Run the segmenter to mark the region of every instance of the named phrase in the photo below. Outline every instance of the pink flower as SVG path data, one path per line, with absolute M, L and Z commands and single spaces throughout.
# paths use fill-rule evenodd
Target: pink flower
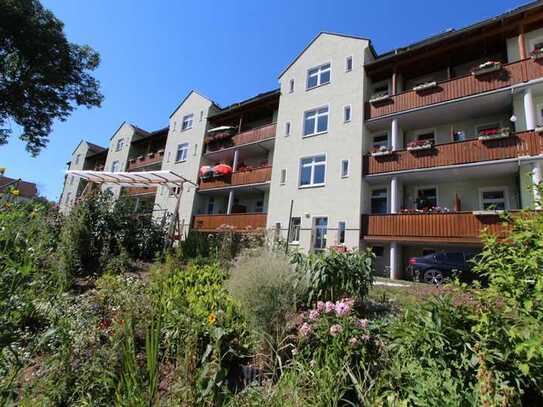
M 352 347 L 354 348 L 358 346 L 359 342 L 357 338 L 356 337 L 352 337 L 349 342 L 351 346 Z
M 335 337 L 336 336 L 340 334 L 343 330 L 343 328 L 342 326 L 338 324 L 335 324 L 330 327 L 330 334 Z
M 303 323 L 299 330 L 300 334 L 303 336 L 308 336 L 312 331 L 312 326 L 307 323 Z
M 351 310 L 351 306 L 349 303 L 345 302 L 337 302 L 335 306 L 335 311 L 337 316 L 342 317 L 349 315 L 349 314 Z
M 314 321 L 318 319 L 320 315 L 320 312 L 316 309 L 312 309 L 314 310 L 310 310 L 308 318 L 310 319 L 308 320 Z
M 322 301 L 317 301 L 316 308 L 317 311 L 322 312 L 325 308 L 325 303 Z
M 333 302 L 329 301 L 328 300 L 325 304 L 325 311 L 328 315 L 329 314 L 335 311 L 335 304 Z
M 366 319 L 358 319 L 356 322 L 356 326 L 357 328 L 366 329 L 368 328 L 368 320 Z

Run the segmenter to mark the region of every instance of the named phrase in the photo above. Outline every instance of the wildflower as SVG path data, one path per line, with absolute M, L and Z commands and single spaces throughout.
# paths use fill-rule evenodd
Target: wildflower
M 217 319 L 217 315 L 216 317 L 215 313 L 210 313 L 207 318 L 208 324 L 208 325 L 212 325 L 216 323 Z
M 367 329 L 368 327 L 368 320 L 366 319 L 358 319 L 356 322 L 356 327 L 362 329 Z
M 307 336 L 311 333 L 312 329 L 311 325 L 310 325 L 307 323 L 303 323 L 299 330 L 300 334 L 303 336 Z
M 337 316 L 342 317 L 346 316 L 350 313 L 351 309 L 351 306 L 346 302 L 338 301 L 335 305 L 335 311 Z
M 330 327 L 330 334 L 335 337 L 336 336 L 343 332 L 343 328 L 342 326 L 338 324 L 335 324 Z
M 317 301 L 316 308 L 316 310 L 320 312 L 324 311 L 325 307 L 325 303 L 322 301 Z
M 359 341 L 356 337 L 352 337 L 349 341 L 349 342 L 351 346 L 351 347 L 356 348 L 358 346 L 359 342 Z
M 320 312 L 318 310 L 314 309 L 309 312 L 309 317 L 308 315 L 309 320 L 314 321 L 320 316 Z
M 325 304 L 325 311 L 328 315 L 329 314 L 335 311 L 335 304 L 333 302 L 329 301 L 328 300 Z

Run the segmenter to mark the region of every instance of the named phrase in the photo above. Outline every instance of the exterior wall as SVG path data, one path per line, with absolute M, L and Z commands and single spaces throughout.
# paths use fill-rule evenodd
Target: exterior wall
M 305 251 L 310 250 L 312 218 L 320 216 L 328 217 L 328 233 L 327 246 L 335 244 L 336 234 L 332 232 L 340 220 L 347 223 L 346 246 L 359 248 L 362 172 L 361 164 L 363 127 L 364 76 L 363 67 L 368 41 L 327 34 L 321 34 L 284 73 L 280 79 L 281 93 L 278 117 L 278 135 L 276 139 L 267 227 L 274 229 L 279 222 L 285 238 L 289 220 L 290 202 L 294 200 L 293 215 L 301 218 L 300 246 Z M 326 165 L 325 186 L 314 188 L 299 188 L 300 158 L 326 153 Z M 329 105 L 328 133 L 303 138 L 303 115 L 306 110 Z M 326 63 L 331 63 L 331 79 L 329 84 L 306 91 L 307 70 Z M 349 177 L 341 179 L 340 172 L 341 160 L 350 161 Z M 352 118 L 351 123 L 343 123 L 343 107 L 351 104 Z M 354 59 L 352 72 L 345 72 L 345 61 L 350 55 Z M 281 169 L 287 169 L 286 185 L 280 185 Z M 284 129 L 287 121 L 291 123 L 291 135 L 285 138 Z M 289 83 L 292 78 L 295 82 L 294 92 L 289 94 Z
M 213 102 L 193 91 L 192 91 L 172 115 L 169 120 L 170 127 L 162 164 L 162 170 L 170 170 L 196 183 L 201 160 L 204 136 L 207 128 L 207 117 Z M 191 223 L 196 191 L 193 185 L 185 184 L 180 204 L 179 215 L 180 222 L 188 227 Z M 155 200 L 155 217 L 162 217 L 164 212 L 174 213 L 176 203 L 176 198 L 170 195 L 167 187 L 160 187 L 157 192 Z M 188 141 L 189 145 L 187 160 L 180 162 L 176 162 L 177 145 Z M 193 125 L 191 129 L 181 130 L 183 117 L 193 113 Z M 200 117 L 200 111 L 203 111 L 202 121 Z
M 119 161 L 119 167 L 118 171 L 126 171 L 129 156 L 130 146 L 136 130 L 128 122 L 124 122 L 111 138 L 108 154 L 107 156 L 104 171 L 112 171 L 112 166 L 115 161 Z M 103 190 L 109 189 L 113 193 L 115 197 L 119 196 L 121 189 L 122 188 L 114 184 L 103 184 L 102 189 Z M 124 139 L 123 147 L 120 151 L 116 151 L 117 143 L 120 139 Z
M 520 53 L 518 45 L 518 36 L 514 36 L 507 39 L 506 43 L 507 49 L 508 61 L 511 62 L 516 61 L 520 59 Z M 532 51 L 535 41 L 543 39 L 543 28 L 524 33 L 525 39 L 525 45 L 526 53 L 528 54 Z
M 60 211 L 65 214 L 69 213 L 70 208 L 74 201 L 81 186 L 82 181 L 81 178 L 69 175 L 65 175 L 64 186 L 59 203 Z M 71 159 L 69 170 L 84 170 L 86 158 L 89 149 L 88 144 L 84 141 L 82 141 L 73 153 Z M 70 202 L 67 202 L 68 196 L 70 197 Z M 76 163 L 78 155 L 79 157 L 78 163 Z

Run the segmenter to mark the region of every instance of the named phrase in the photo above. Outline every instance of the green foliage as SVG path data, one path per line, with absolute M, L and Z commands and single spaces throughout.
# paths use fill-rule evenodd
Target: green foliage
M 308 287 L 307 304 L 311 304 L 318 299 L 334 301 L 346 296 L 361 299 L 365 298 L 373 281 L 374 269 L 374 256 L 369 250 L 365 252 L 354 252 L 340 253 L 333 251 L 322 253 L 305 255 L 301 253 L 294 253 L 291 258 L 296 267 L 303 285 Z
M 89 46 L 71 43 L 66 39 L 62 22 L 40 4 L 39 0 L 0 0 L 0 14 L 2 18 L 2 34 L 0 40 L 0 144 L 6 144 L 11 132 L 10 119 L 22 127 L 23 133 L 18 137 L 26 143 L 27 150 L 34 156 L 47 144 L 53 121 L 58 120 L 66 120 L 76 105 L 81 106 L 100 106 L 103 97 L 99 90 L 99 84 L 89 73 L 99 66 L 99 55 Z

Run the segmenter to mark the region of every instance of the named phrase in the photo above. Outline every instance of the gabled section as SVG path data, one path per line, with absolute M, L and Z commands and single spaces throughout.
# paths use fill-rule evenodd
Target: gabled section
M 174 114 L 179 110 L 188 99 L 194 95 L 196 95 L 210 102 L 216 109 L 221 110 L 220 106 L 211 99 L 204 95 L 194 90 L 192 90 L 188 92 L 188 93 L 177 106 L 174 111 L 170 114 L 169 118 L 171 119 Z

